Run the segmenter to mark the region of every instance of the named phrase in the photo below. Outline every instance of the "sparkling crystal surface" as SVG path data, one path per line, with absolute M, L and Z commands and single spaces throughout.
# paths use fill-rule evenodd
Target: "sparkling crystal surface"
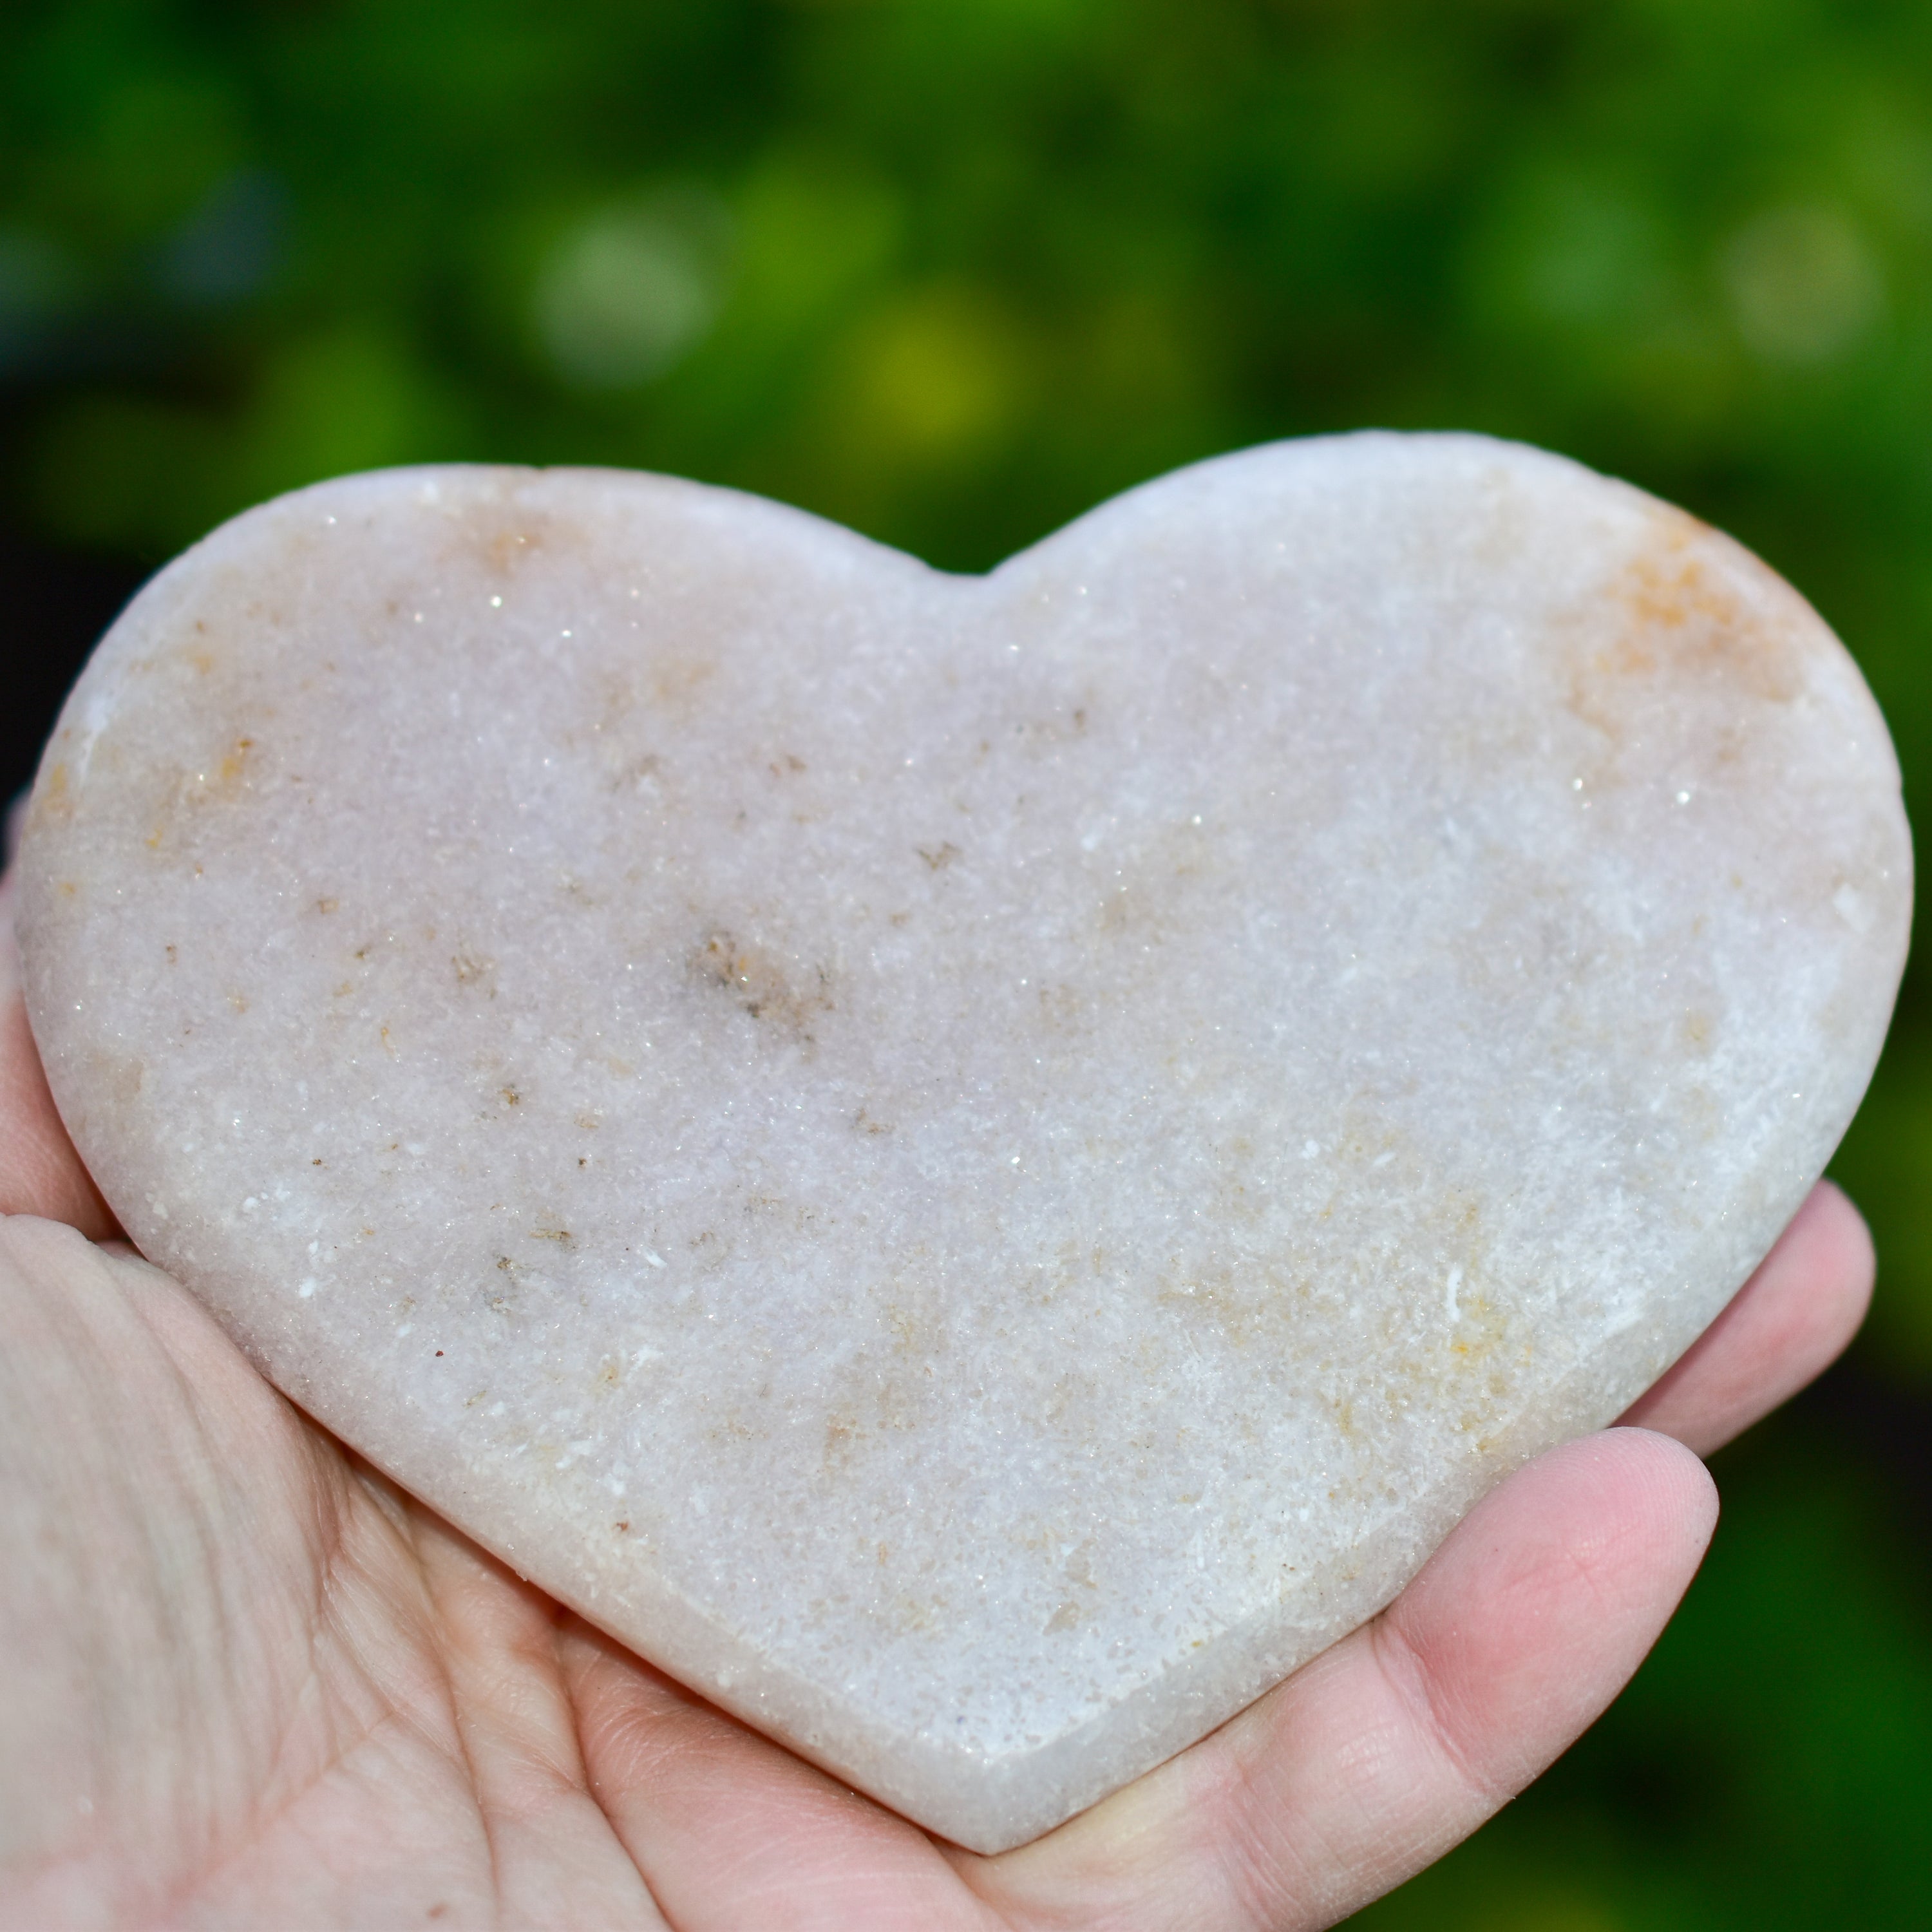
M 1388 1600 L 1477 1496 L 1531 1453 L 1610 1420 L 1690 1342 L 1761 1258 L 1832 1153 L 1877 1057 L 1906 945 L 1911 860 L 1889 741 L 1851 660 L 1797 595 L 1732 544 L 1679 512 L 1555 458 L 1473 437 L 1366 436 L 1268 448 L 1180 472 L 1115 501 L 982 580 L 950 577 L 794 511 L 694 484 L 612 472 L 442 468 L 344 478 L 250 512 L 176 562 L 141 595 L 89 664 L 42 766 L 22 856 L 22 941 L 32 1019 L 64 1117 L 129 1233 L 202 1297 L 278 1385 L 374 1461 L 525 1573 L 682 1680 L 938 1832 L 983 1850 L 1030 1838 L 1198 1737 Z

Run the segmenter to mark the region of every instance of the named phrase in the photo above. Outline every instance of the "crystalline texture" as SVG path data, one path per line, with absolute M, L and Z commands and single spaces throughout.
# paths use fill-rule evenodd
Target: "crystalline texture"
M 1473 438 L 1372 436 L 1273 447 L 1181 472 L 1120 499 L 983 579 L 952 578 L 794 512 L 692 484 L 613 473 L 448 468 L 346 478 L 250 512 L 164 572 L 114 629 L 75 691 L 39 778 L 21 865 L 32 1020 L 64 1116 L 122 1220 L 305 1408 L 520 1570 L 719 1702 L 939 1832 L 983 1850 L 1025 1840 L 1194 1739 L 1389 1599 L 1474 1498 L 1528 1454 L 1608 1420 L 1682 1352 L 1762 1256 L 1829 1156 L 1877 1056 L 1906 944 L 1910 850 L 1885 728 L 1850 659 L 1801 599 L 1738 548 L 1680 513 L 1554 458 Z

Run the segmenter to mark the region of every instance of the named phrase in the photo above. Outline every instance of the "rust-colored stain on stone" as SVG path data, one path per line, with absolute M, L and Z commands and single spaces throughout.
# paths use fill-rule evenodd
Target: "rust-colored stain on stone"
M 34 810 L 50 820 L 64 820 L 71 818 L 74 810 L 74 800 L 64 760 L 56 760 L 49 767 L 34 796 Z
M 832 1008 L 829 974 L 824 968 L 791 968 L 769 950 L 722 929 L 708 932 L 692 954 L 690 971 L 698 984 L 726 992 L 751 1018 L 773 1027 L 804 1045 L 812 1044 L 812 1028 L 818 1016 Z
M 1609 763 L 1587 770 L 1590 784 L 1613 779 L 1628 743 L 1644 736 L 1660 704 L 1688 716 L 1687 706 L 1708 714 L 1710 755 L 1721 760 L 1744 718 L 1764 706 L 1789 705 L 1805 688 L 1808 657 L 1828 635 L 1796 593 L 1742 550 L 1691 516 L 1658 506 L 1646 520 L 1646 539 L 1618 566 L 1594 601 L 1572 612 L 1556 628 L 1570 639 L 1563 702 L 1571 714 L 1602 735 Z
M 1588 668 L 1597 677 L 1609 680 L 1673 680 L 1729 685 L 1740 699 L 1786 704 L 1803 688 L 1800 650 L 1791 624 L 1753 606 L 1738 581 L 1746 570 L 1762 571 L 1740 553 L 1718 558 L 1731 548 L 1718 534 L 1688 515 L 1674 512 L 1658 514 L 1657 542 L 1636 554 L 1610 589 L 1609 601 L 1622 620 L 1614 641 L 1592 653 Z M 1794 594 L 1765 572 L 1766 586 L 1779 603 L 1795 604 Z

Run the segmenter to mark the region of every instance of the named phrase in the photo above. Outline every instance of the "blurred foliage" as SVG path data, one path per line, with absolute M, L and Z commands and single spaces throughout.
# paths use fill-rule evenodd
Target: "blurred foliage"
M 1268 438 L 1369 424 L 1473 427 L 1555 446 L 1688 506 L 1758 548 L 1810 595 L 1857 652 L 1891 719 L 1917 815 L 1932 776 L 1932 10 L 1905 0 L 9 0 L 0 37 L 0 512 L 46 539 L 154 561 L 258 497 L 337 471 L 429 458 L 592 462 L 664 469 L 783 496 L 955 568 L 982 568 L 1122 487 L 1196 457 Z M 1827 1465 L 1816 1423 L 1774 1425 L 1728 1465 L 1731 1517 L 1690 1606 L 1630 1695 L 1565 1765 L 1466 1850 L 1365 1916 L 1366 1924 L 1545 1931 L 1932 1923 L 1924 1843 L 1932 1701 L 1926 1579 L 1900 1550 L 1902 1504 L 1869 1456 Z M 1871 1215 L 1883 1259 L 1862 1372 L 1910 1395 L 1932 1387 L 1932 992 L 1915 968 L 1886 1064 L 1838 1167 Z

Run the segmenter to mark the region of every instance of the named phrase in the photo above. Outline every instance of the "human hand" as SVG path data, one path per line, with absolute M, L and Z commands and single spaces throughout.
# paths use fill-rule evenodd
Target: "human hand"
M 0 1650 L 9 1678 L 0 1743 L 0 1926 L 674 1926 L 682 1932 L 998 1928 L 1299 1928 L 1329 1925 L 1449 1849 L 1538 1774 L 1598 1715 L 1641 1660 L 1696 1570 L 1715 1521 L 1715 1491 L 1698 1460 L 1804 1384 L 1843 1347 L 1864 1312 L 1874 1267 L 1862 1222 L 1835 1188 L 1821 1184 L 1757 1273 L 1697 1346 L 1615 1429 L 1549 1453 L 1506 1480 L 1466 1519 L 1395 1604 L 1204 1741 L 1030 1846 L 988 1858 L 939 1842 L 748 1730 L 589 1628 L 387 1483 L 270 1388 L 187 1292 L 128 1249 L 59 1124 L 27 1029 L 0 886 Z

